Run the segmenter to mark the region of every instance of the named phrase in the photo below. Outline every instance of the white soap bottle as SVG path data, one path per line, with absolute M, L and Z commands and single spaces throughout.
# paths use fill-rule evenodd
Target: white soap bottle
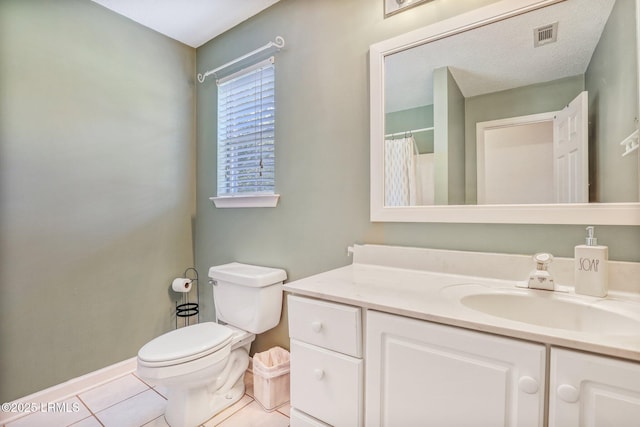
M 586 244 L 576 246 L 574 259 L 575 269 L 575 292 L 578 294 L 588 295 L 598 297 L 603 297 L 607 295 L 608 289 L 608 246 L 597 245 L 597 240 L 594 236 L 594 227 L 590 226 L 586 228 L 587 232 Z

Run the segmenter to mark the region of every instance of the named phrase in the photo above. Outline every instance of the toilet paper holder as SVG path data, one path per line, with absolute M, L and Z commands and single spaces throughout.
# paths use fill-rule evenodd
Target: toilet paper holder
M 179 304 L 176 300 L 176 329 L 178 329 L 178 318 L 185 318 L 185 326 L 191 325 L 190 318 L 197 315 L 197 323 L 199 323 L 199 301 L 198 282 L 199 276 L 197 270 L 191 266 L 184 271 L 183 277 L 190 279 L 195 287 L 196 297 L 196 303 L 190 303 L 188 293 L 183 293 L 182 300 L 186 302 Z M 189 272 L 193 277 L 189 277 Z

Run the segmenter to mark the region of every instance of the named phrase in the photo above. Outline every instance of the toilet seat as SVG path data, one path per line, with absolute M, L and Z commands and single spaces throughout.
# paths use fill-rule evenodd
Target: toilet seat
M 162 335 L 154 339 L 142 347 L 138 353 L 138 364 L 149 367 L 159 367 L 180 364 L 204 357 L 217 351 L 226 346 L 231 346 L 233 331 L 226 326 L 211 322 L 207 322 L 181 328 Z

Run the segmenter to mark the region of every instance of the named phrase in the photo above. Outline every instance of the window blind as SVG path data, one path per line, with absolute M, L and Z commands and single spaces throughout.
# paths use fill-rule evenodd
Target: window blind
M 275 69 L 272 57 L 251 67 L 242 70 L 218 81 L 218 121 L 217 190 L 218 196 L 226 196 L 254 194 L 274 194 L 275 170 L 275 151 L 274 147 L 275 127 Z

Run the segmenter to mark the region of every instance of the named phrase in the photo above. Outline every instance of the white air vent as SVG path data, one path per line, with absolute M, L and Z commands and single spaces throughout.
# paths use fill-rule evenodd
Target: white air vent
M 534 30 L 534 47 L 537 47 L 556 42 L 557 40 L 558 22 L 555 23 L 536 28 Z

